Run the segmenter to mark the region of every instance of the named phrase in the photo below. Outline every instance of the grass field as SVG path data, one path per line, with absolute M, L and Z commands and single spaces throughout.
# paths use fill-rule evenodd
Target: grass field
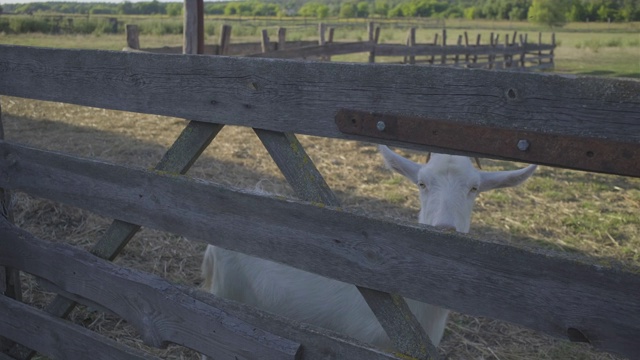
M 524 246 L 543 247 L 554 251 L 575 253 L 637 267 L 640 261 L 640 179 L 628 178 L 541 167 L 524 186 L 480 194 L 472 225 L 472 234 Z M 8 140 L 48 149 L 144 168 L 152 167 L 186 124 L 184 120 L 13 98 L 4 96 L 1 100 L 4 129 Z M 419 207 L 416 189 L 403 178 L 385 170 L 373 144 L 301 136 L 301 142 L 346 209 L 365 211 L 373 216 L 415 221 Z M 453 313 L 440 350 L 449 359 L 578 359 L 583 360 L 618 359 L 612 355 L 595 351 L 586 346 L 548 337 L 508 323 Z M 188 175 L 239 188 L 254 188 L 258 182 L 267 191 L 291 197 L 293 193 L 259 141 L 249 128 L 225 127 Z M 594 32 L 570 25 L 557 32 L 557 71 L 579 74 L 640 77 L 640 46 L 636 41 L 640 35 L 624 27 Z M 143 228 L 116 260 L 118 264 L 154 273 L 180 284 L 198 286 L 200 282 L 199 268 L 204 246 L 173 234 Z M 82 210 L 18 193 L 16 197 L 15 216 L 18 225 L 42 238 L 88 248 L 100 238 L 111 221 Z M 124 45 L 124 36 L 59 36 L 43 35 L 13 36 L 1 35 L 0 43 L 77 48 L 121 49 Z M 71 320 L 131 346 L 144 348 L 135 329 L 113 316 L 82 307 L 72 313 Z M 31 277 L 24 275 L 25 301 L 41 308 L 51 297 Z M 197 354 L 172 345 L 166 350 L 153 350 L 166 359 L 199 359 Z M 173 36 L 141 36 L 143 47 L 181 44 L 181 37 Z M 471 32 L 514 31 L 515 24 L 486 22 L 467 30 Z M 484 170 L 514 169 L 525 164 L 483 160 Z M 381 35 L 384 42 L 402 42 L 407 30 L 397 29 Z M 418 42 L 433 38 L 437 29 L 419 29 Z M 449 24 L 451 37 L 463 30 L 454 24 Z M 403 152 L 416 161 L 424 161 L 423 155 Z M 351 33 L 344 38 L 356 39 L 365 35 L 364 28 L 361 33 Z M 310 33 L 290 36 L 312 37 Z M 235 39 L 256 39 L 246 35 Z M 210 36 L 207 42 L 215 42 L 215 36 Z M 533 28 L 530 36 L 540 29 Z

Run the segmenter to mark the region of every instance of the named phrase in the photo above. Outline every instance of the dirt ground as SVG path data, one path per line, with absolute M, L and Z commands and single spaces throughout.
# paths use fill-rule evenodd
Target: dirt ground
M 541 167 L 529 182 L 519 188 L 498 190 L 479 196 L 470 233 L 480 236 L 490 236 L 504 241 L 610 258 L 638 266 L 639 236 L 640 182 L 636 179 L 599 175 Z M 136 167 L 149 168 L 156 163 L 186 125 L 186 120 L 3 97 L 1 101 L 6 140 Z M 418 209 L 417 192 L 409 182 L 385 169 L 373 144 L 300 136 L 301 142 L 346 209 L 363 210 L 374 216 L 416 221 Z M 508 323 L 454 313 L 451 317 L 440 350 L 449 359 L 617 359 L 611 355 L 594 351 L 587 346 L 551 338 Z M 249 128 L 225 127 L 189 172 L 191 176 L 238 188 L 254 188 L 258 185 L 267 191 L 291 197 L 293 193 L 258 139 Z M 205 244 L 190 241 L 178 235 L 143 228 L 115 261 L 120 265 L 150 272 L 182 285 L 199 286 L 201 280 L 199 270 Z M 19 226 L 46 240 L 69 243 L 87 249 L 97 242 L 111 221 L 83 210 L 18 193 L 15 197 L 15 219 Z M 73 321 L 131 346 L 145 348 L 134 329 L 118 318 L 79 306 L 70 316 Z M 42 308 L 51 297 L 29 276 L 23 275 L 23 289 L 26 302 Z M 198 353 L 171 345 L 167 350 L 151 350 L 166 359 L 199 359 Z M 483 160 L 485 170 L 515 169 L 525 164 Z M 416 160 L 425 160 L 422 154 L 402 152 Z

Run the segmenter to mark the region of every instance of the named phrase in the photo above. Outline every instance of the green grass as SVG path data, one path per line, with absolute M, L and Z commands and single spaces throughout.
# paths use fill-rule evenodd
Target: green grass
M 446 20 L 448 44 L 455 44 L 459 36 L 467 32 L 471 41 L 475 43 L 476 35 L 481 34 L 481 43 L 486 44 L 491 33 L 500 34 L 500 42 L 504 42 L 506 35 L 512 38 L 514 30 L 521 34 L 528 34 L 528 42 L 538 42 L 538 32 L 542 32 L 542 41 L 550 44 L 552 32 L 556 32 L 557 47 L 555 53 L 555 72 L 569 74 L 640 78 L 640 23 L 603 24 L 599 23 L 571 23 L 562 28 L 551 29 L 547 27 L 523 22 Z M 36 46 L 47 46 L 69 48 L 92 48 L 112 50 L 121 50 L 125 45 L 124 34 L 53 35 L 36 33 L 11 35 L 0 32 L 0 43 Z M 148 48 L 166 46 L 178 46 L 182 44 L 182 36 L 175 33 L 175 29 L 181 26 L 179 18 L 159 17 L 138 17 L 121 18 L 122 23 L 138 24 L 143 31 L 140 39 L 141 47 Z M 263 28 L 267 28 L 271 39 L 277 39 L 277 24 L 291 25 L 292 19 L 285 22 L 274 19 L 264 19 L 251 22 L 233 23 L 232 42 L 259 41 L 259 34 Z M 380 43 L 404 43 L 408 28 L 402 20 L 384 22 L 380 36 Z M 367 38 L 366 22 L 337 27 L 335 33 L 335 41 L 361 41 Z M 317 38 L 317 28 L 314 21 L 309 21 L 306 27 L 301 19 L 300 23 L 288 28 L 287 35 L 288 40 L 308 40 Z M 416 37 L 418 43 L 431 43 L 437 33 L 441 44 L 442 29 L 428 28 L 432 23 L 425 22 L 425 27 L 418 26 Z M 218 43 L 219 30 L 223 21 L 213 17 L 208 17 L 205 24 L 206 28 L 205 43 Z M 367 61 L 367 54 L 354 54 L 333 57 L 334 61 L 349 61 L 362 62 Z M 377 58 L 378 62 L 397 62 L 401 58 Z M 333 19 L 327 23 L 337 23 Z M 174 34 L 160 35 L 173 32 Z

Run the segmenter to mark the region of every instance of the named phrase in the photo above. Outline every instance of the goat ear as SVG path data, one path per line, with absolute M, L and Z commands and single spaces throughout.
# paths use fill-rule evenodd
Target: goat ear
M 537 167 L 536 165 L 531 165 L 522 169 L 510 171 L 486 172 L 480 172 L 481 180 L 479 191 L 485 191 L 500 188 L 517 186 L 525 181 L 533 174 Z
M 422 166 L 395 153 L 386 146 L 382 145 L 379 145 L 379 150 L 382 156 L 387 167 L 394 170 L 399 173 L 406 177 L 414 183 L 418 183 L 418 173 L 421 167 Z

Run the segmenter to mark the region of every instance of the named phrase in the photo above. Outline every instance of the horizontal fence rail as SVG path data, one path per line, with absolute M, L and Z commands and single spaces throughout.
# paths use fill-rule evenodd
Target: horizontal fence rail
M 229 249 L 272 260 L 353 284 L 447 307 L 457 311 L 509 321 L 558 337 L 588 341 L 597 348 L 632 357 L 640 350 L 637 339 L 640 334 L 640 277 L 636 268 L 627 270 L 550 252 L 537 252 L 505 245 L 480 241 L 466 235 L 439 232 L 428 228 L 383 221 L 302 202 L 281 200 L 235 191 L 203 182 L 54 153 L 3 142 L 0 146 L 0 187 L 21 191 L 87 209 L 96 213 L 205 241 Z
M 444 152 L 448 150 L 426 145 L 409 145 L 396 141 L 342 133 L 333 120 L 340 109 L 347 109 L 443 120 L 464 124 L 471 124 L 570 136 L 611 139 L 636 145 L 640 143 L 640 81 L 449 68 L 438 68 L 375 64 L 309 63 L 271 59 L 256 59 L 229 57 L 178 56 L 154 54 L 0 46 L 0 94 L 120 110 L 164 115 L 203 121 L 336 138 L 363 140 Z M 508 159 L 526 161 L 525 154 Z M 542 164 L 556 165 L 552 158 Z
M 0 246 L 3 250 L 0 254 L 0 264 L 15 267 L 44 279 L 75 299 L 92 306 L 96 304 L 136 325 L 146 343 L 155 346 L 163 346 L 165 342 L 173 342 L 187 346 L 220 359 L 300 359 L 304 352 L 304 359 L 328 359 L 363 358 L 380 360 L 397 358 L 332 332 L 281 318 L 193 289 L 185 289 L 175 286 L 156 276 L 129 269 L 125 269 L 71 246 L 43 241 L 9 223 L 6 219 L 0 219 Z M 77 340 L 73 338 L 55 339 L 55 346 L 43 347 L 41 342 L 33 342 L 34 348 L 60 359 L 145 359 L 152 357 L 124 347 L 105 342 L 119 352 L 115 352 L 104 345 L 80 350 L 76 342 L 85 339 L 83 347 L 101 340 L 99 335 L 4 297 L 0 296 L 0 313 L 18 311 L 28 313 L 27 318 L 54 322 L 53 330 L 83 336 Z M 42 329 L 24 325 L 24 316 L 0 322 L 0 334 L 8 336 L 23 333 L 42 337 Z M 31 341 L 22 337 L 18 339 L 31 346 Z M 13 323 L 14 327 L 4 329 L 4 323 Z M 22 260 L 26 253 L 30 261 Z M 279 337 L 266 331 L 278 332 Z M 304 349 L 296 341 L 304 342 Z M 39 324 L 35 321 L 26 324 Z M 24 328 L 17 332 L 15 328 Z
M 137 350 L 132 349 L 89 330 L 45 313 L 8 297 L 0 295 L 0 335 L 35 349 L 56 359 L 86 359 L 107 360 L 115 358 L 125 360 L 160 360 L 158 358 Z M 13 247 L 5 248 L 4 240 L 7 240 L 7 234 L 2 228 L 0 244 L 3 250 L 0 257 L 13 255 L 16 260 L 25 254 L 15 253 L 6 249 L 17 249 Z M 0 360 L 14 360 L 14 358 L 0 352 Z M 17 248 L 23 248 L 25 238 L 21 237 Z M 7 224 L 6 219 L 0 219 L 2 223 Z M 49 259 L 48 253 L 41 259 Z M 65 258 L 63 263 L 69 262 Z M 65 346 L 60 346 L 62 341 Z M 0 264 L 6 265 L 3 261 Z

